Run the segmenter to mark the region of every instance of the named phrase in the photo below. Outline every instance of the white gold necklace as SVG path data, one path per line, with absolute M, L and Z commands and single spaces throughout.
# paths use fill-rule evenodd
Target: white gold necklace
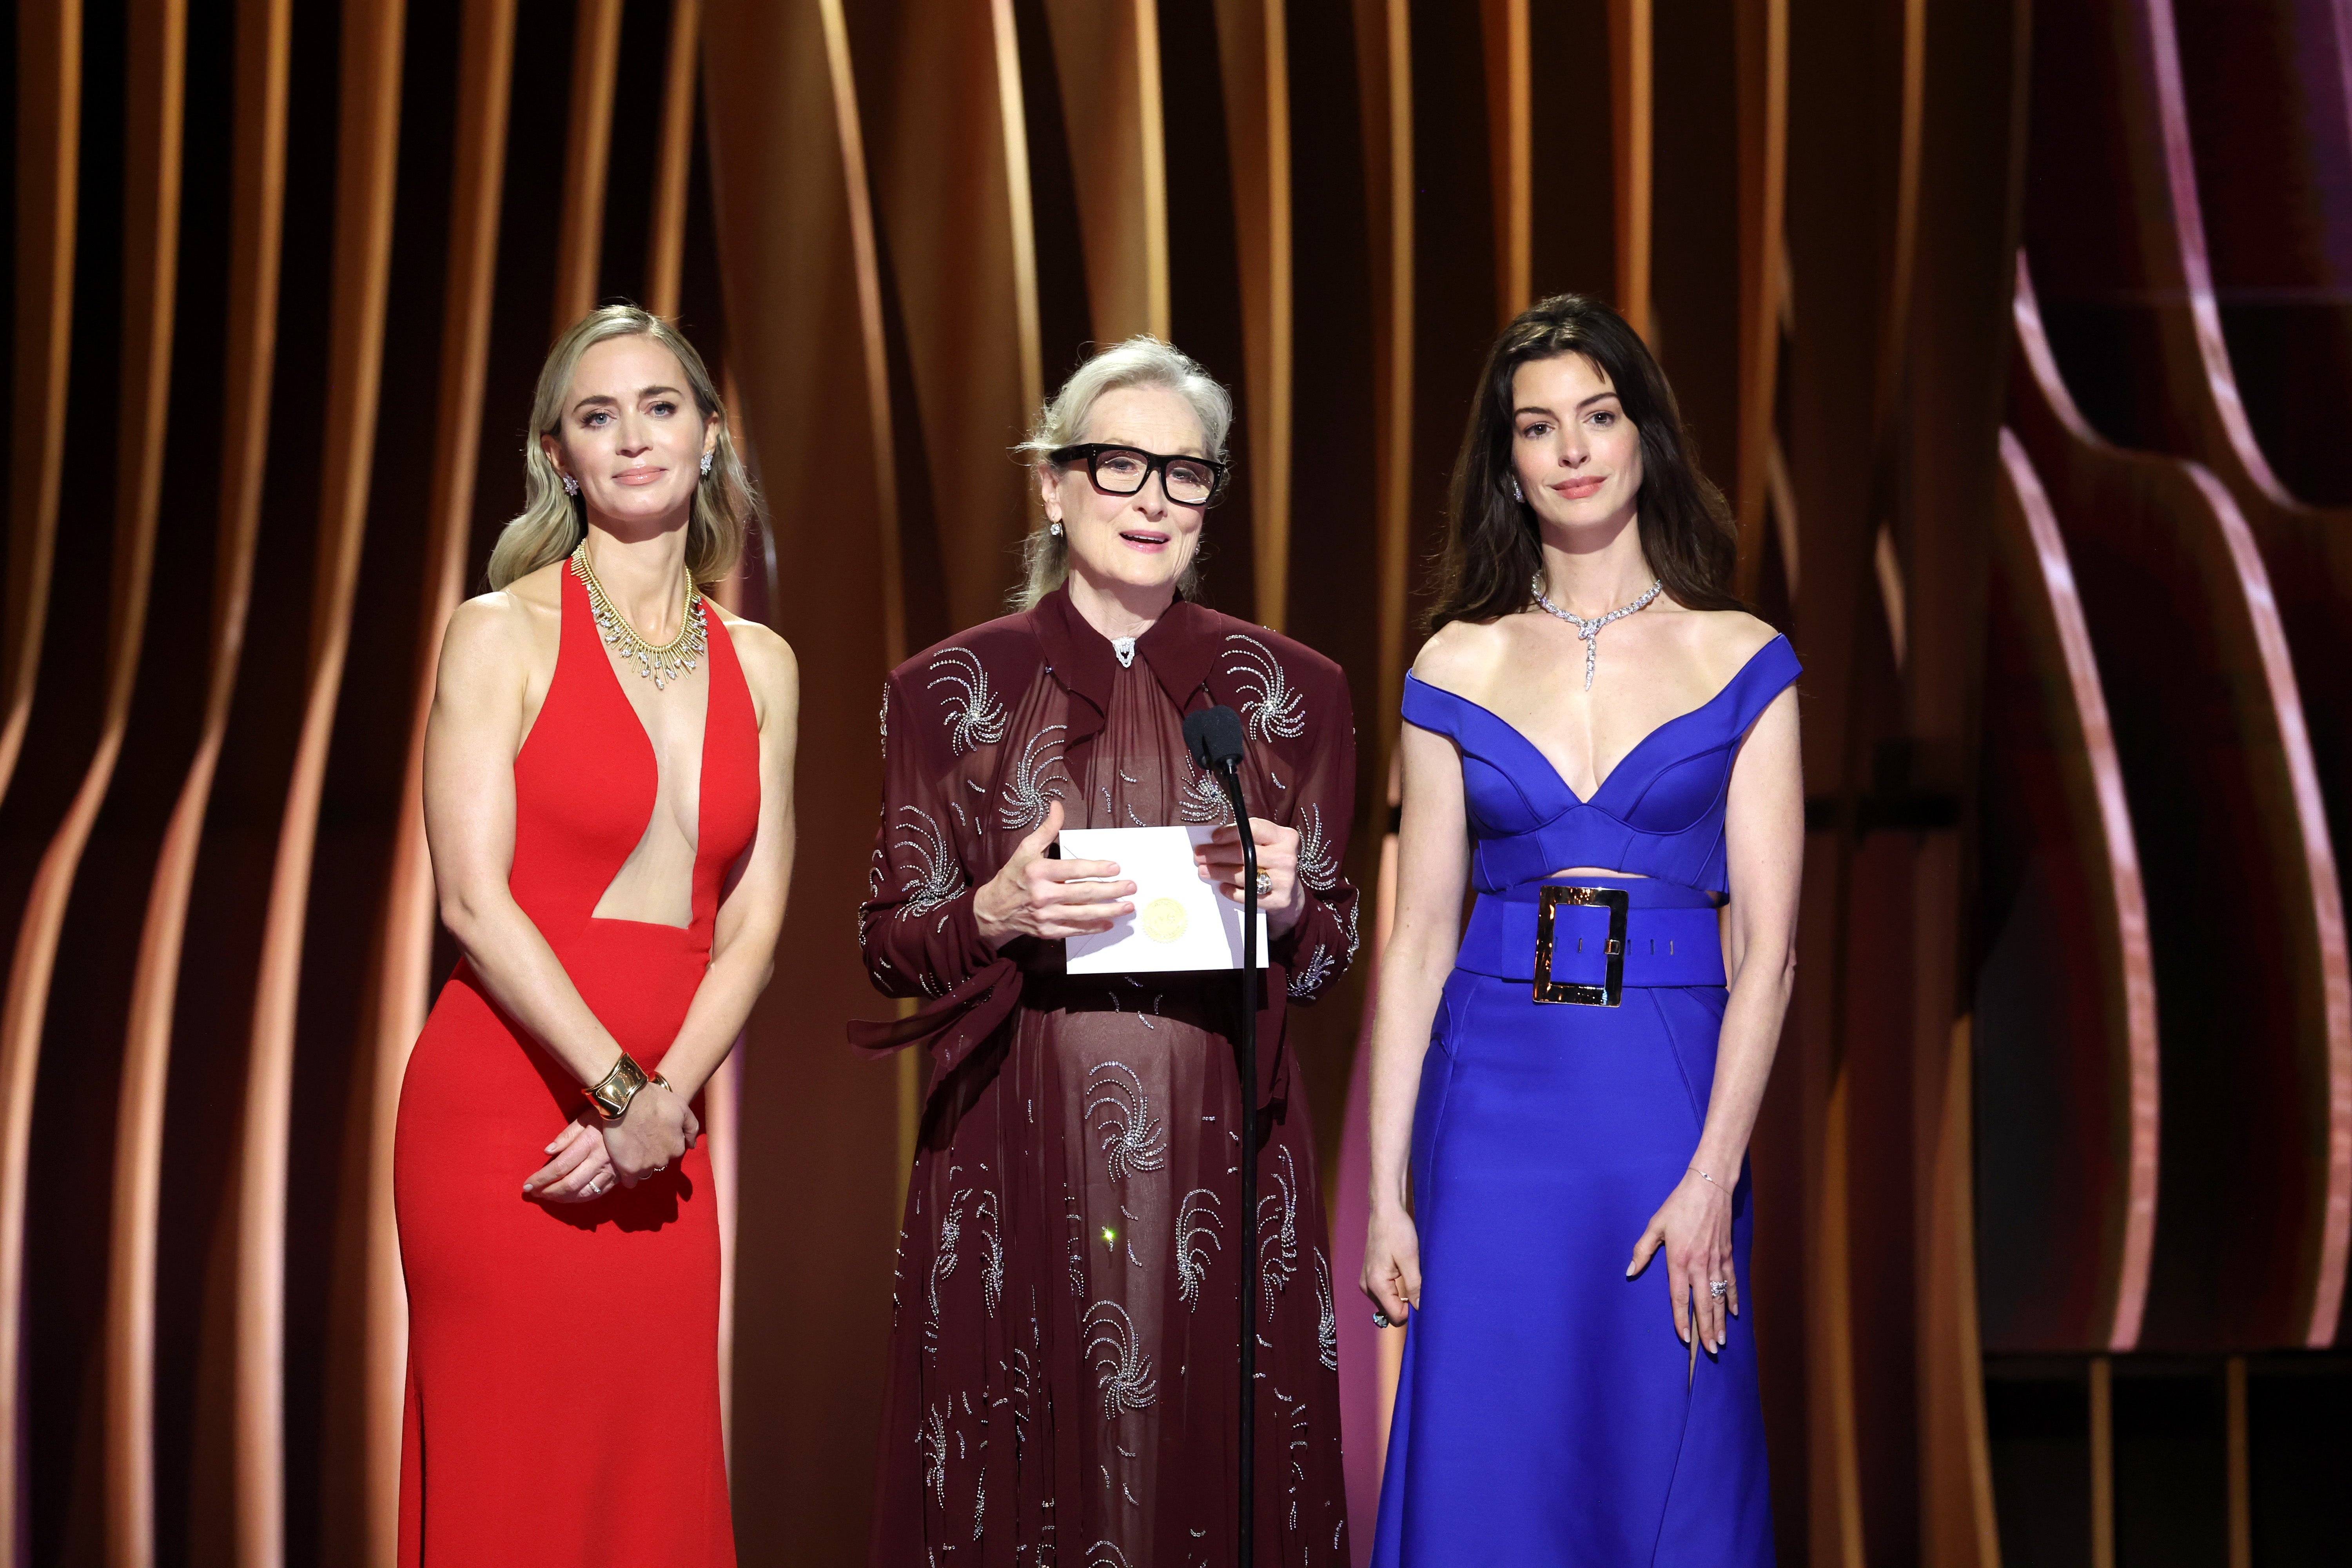
M 1654 601 L 1662 590 L 1662 580 L 1654 579 L 1647 591 L 1632 602 L 1591 619 L 1580 617 L 1553 603 L 1544 593 L 1544 576 L 1539 572 L 1531 581 L 1530 591 L 1537 604 L 1552 616 L 1572 626 L 1585 644 L 1586 651 L 1584 689 L 1589 690 L 1593 681 L 1597 658 L 1597 637 L 1601 629 L 1613 621 L 1638 612 Z
M 589 597 L 591 610 L 604 642 L 626 661 L 636 661 L 640 677 L 651 679 L 657 690 L 689 675 L 707 654 L 707 623 L 703 601 L 690 580 L 687 584 L 679 630 L 667 644 L 656 645 L 640 637 L 613 604 L 593 570 L 584 537 L 570 560 Z

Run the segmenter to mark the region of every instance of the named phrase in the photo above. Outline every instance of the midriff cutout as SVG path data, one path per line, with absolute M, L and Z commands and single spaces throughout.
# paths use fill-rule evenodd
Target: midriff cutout
M 1559 870 L 1549 874 L 1546 880 L 1573 878 L 1586 878 L 1624 880 L 1649 880 L 1648 874 L 1587 867 Z M 1728 900 L 1727 896 L 1706 891 L 1706 896 L 1718 910 L 1726 906 Z
M 621 666 L 606 655 L 606 662 L 637 718 L 655 759 L 657 783 L 654 805 L 639 840 L 606 887 L 591 917 L 684 928 L 692 925 L 694 877 L 698 844 L 698 807 L 709 689 L 709 661 L 691 676 L 656 691 L 649 681 L 635 677 L 635 666 Z M 581 780 L 581 787 L 595 787 L 593 778 Z

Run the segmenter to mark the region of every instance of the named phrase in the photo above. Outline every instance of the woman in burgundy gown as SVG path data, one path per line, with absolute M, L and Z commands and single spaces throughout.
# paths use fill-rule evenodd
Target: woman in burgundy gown
M 1331 1270 L 1303 1084 L 1284 1043 L 1284 1007 L 1314 1001 L 1342 973 L 1356 950 L 1357 891 L 1339 874 L 1352 808 L 1353 735 L 1343 675 L 1302 645 L 1197 604 L 1192 567 L 1207 503 L 1222 482 L 1230 400 L 1191 360 L 1147 338 L 1097 354 L 1045 410 L 1031 444 L 1049 524 L 1032 538 L 1025 608 L 913 658 L 884 689 L 885 801 L 861 931 L 870 973 L 885 993 L 930 1000 L 911 1020 L 859 1035 L 869 1045 L 930 1042 L 930 1080 L 903 1221 L 872 1561 L 887 1568 L 964 1564 L 1178 1568 L 1234 1560 L 1239 1289 L 1244 1247 L 1260 1259 L 1254 1536 L 1261 1563 L 1346 1563 Z M 1066 976 L 1063 938 L 1109 928 L 1135 887 L 1107 863 L 1045 858 L 1061 827 L 1232 824 L 1218 785 L 1192 769 L 1181 733 L 1185 713 L 1218 703 L 1241 711 L 1247 734 L 1242 775 L 1273 940 L 1259 1021 L 1258 1213 L 1239 1215 L 1240 1097 L 1231 973 Z M 1240 840 L 1227 825 L 1201 856 L 1202 873 L 1239 896 Z
M 791 650 L 768 628 L 729 616 L 698 590 L 730 576 L 753 503 L 703 362 L 667 323 L 627 306 L 593 313 L 558 341 L 541 374 L 528 458 L 530 507 L 508 526 L 489 563 L 493 592 L 459 608 L 446 637 L 425 750 L 425 817 L 443 916 L 463 952 L 407 1063 L 395 1136 L 395 1195 L 411 1319 L 398 1537 L 402 1564 L 718 1568 L 734 1562 L 718 1390 L 719 1240 L 709 1158 L 698 1144 L 698 1091 L 725 1057 L 770 973 L 790 868 L 790 787 L 797 691 Z

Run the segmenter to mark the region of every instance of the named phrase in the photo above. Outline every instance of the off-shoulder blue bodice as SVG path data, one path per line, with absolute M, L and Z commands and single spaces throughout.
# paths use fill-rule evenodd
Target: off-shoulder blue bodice
M 1453 738 L 1462 753 L 1467 816 L 1475 843 L 1472 880 L 1481 892 L 1496 892 L 1574 867 L 1601 868 L 1666 880 L 1718 895 L 1728 893 L 1724 833 L 1727 785 L 1739 743 L 1769 702 L 1799 675 L 1801 667 L 1785 637 L 1776 637 L 1757 651 L 1725 687 L 1703 704 L 1653 729 L 1603 779 L 1589 802 L 1579 798 L 1539 749 L 1507 721 L 1474 701 L 1407 676 L 1402 712 L 1407 723 Z

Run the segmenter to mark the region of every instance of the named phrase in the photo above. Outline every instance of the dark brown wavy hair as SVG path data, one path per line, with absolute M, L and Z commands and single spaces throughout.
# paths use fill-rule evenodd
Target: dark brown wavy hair
M 1522 364 L 1572 353 L 1583 355 L 1604 374 L 1640 437 L 1643 473 L 1637 511 L 1640 542 L 1666 594 L 1689 609 L 1745 608 L 1729 590 L 1737 562 L 1737 531 L 1723 494 L 1697 468 L 1695 448 L 1668 382 L 1642 339 L 1609 304 L 1589 296 L 1568 293 L 1543 299 L 1506 327 L 1487 355 L 1451 482 L 1448 533 L 1436 564 L 1427 629 L 1433 633 L 1454 619 L 1485 623 L 1525 609 L 1533 602 L 1529 585 L 1543 568 L 1538 524 L 1531 507 L 1513 495 L 1514 374 Z

